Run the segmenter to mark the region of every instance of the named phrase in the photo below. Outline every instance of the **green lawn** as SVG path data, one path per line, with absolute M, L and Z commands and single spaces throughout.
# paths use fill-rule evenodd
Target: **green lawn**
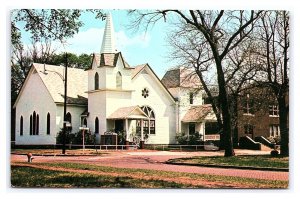
M 53 171 L 46 170 L 35 168 L 26 167 L 12 166 L 11 183 L 12 187 L 41 188 L 192 188 L 192 186 L 187 185 L 174 182 L 168 182 L 160 180 L 150 180 L 146 181 L 138 179 L 123 177 L 114 177 L 107 175 L 103 175 L 83 174 L 71 172 Z
M 11 181 L 13 186 L 18 187 L 85 187 L 89 188 L 93 187 L 114 188 L 126 187 L 129 188 L 288 188 L 288 181 L 266 180 L 257 179 L 223 176 L 188 173 L 164 171 L 137 169 L 118 168 L 85 164 L 75 163 L 33 163 L 39 165 L 82 170 L 96 171 L 105 173 L 105 175 L 93 174 L 84 174 L 73 172 L 51 171 L 26 167 L 12 166 Z M 122 176 L 130 173 L 136 177 L 122 177 Z M 196 184 L 191 182 L 206 182 L 209 184 Z M 117 173 L 119 177 L 112 176 L 108 173 Z M 184 179 L 184 181 L 178 181 L 178 179 Z
M 204 156 L 199 157 L 185 158 L 181 158 L 169 160 L 169 162 L 174 163 L 189 163 L 205 165 L 216 165 L 235 166 L 245 166 L 258 167 L 279 168 L 288 168 L 289 162 L 289 158 L 287 157 L 282 157 L 280 156 L 276 157 L 272 157 L 269 155 L 247 155 L 249 156 L 244 155 L 246 156 L 241 156 L 225 157 L 221 156 L 203 157 Z

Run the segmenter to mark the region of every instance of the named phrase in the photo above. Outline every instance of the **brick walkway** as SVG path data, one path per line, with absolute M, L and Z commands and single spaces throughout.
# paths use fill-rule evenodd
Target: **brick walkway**
M 211 155 L 222 155 L 217 152 L 194 152 L 190 153 L 184 152 L 112 152 L 107 155 L 103 156 L 71 156 L 67 157 L 55 156 L 57 157 L 49 156 L 35 156 L 34 162 L 69 162 L 86 163 L 90 164 L 108 166 L 122 168 L 134 168 L 145 169 L 158 170 L 178 172 L 197 173 L 202 174 L 209 174 L 227 176 L 236 176 L 240 177 L 261 179 L 276 180 L 283 180 L 288 181 L 289 176 L 289 172 L 262 171 L 254 170 L 227 169 L 219 168 L 198 167 L 192 166 L 188 166 L 168 165 L 163 163 L 169 159 L 202 155 L 208 156 Z M 11 162 L 22 161 L 27 161 L 25 156 L 19 155 L 11 155 Z M 247 153 L 247 151 L 242 151 L 244 152 L 239 154 Z

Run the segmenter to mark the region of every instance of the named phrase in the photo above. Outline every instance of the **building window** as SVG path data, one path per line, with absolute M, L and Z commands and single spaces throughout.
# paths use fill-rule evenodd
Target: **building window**
M 142 120 L 143 124 L 143 132 L 146 134 L 155 134 L 155 114 L 153 110 L 150 107 L 146 106 L 142 106 L 141 108 L 144 112 L 149 118 L 149 120 Z M 141 121 L 139 120 L 137 120 L 136 125 L 137 132 L 140 132 L 141 130 Z
M 72 121 L 72 117 L 69 111 L 66 115 L 66 121 L 70 123 L 71 125 Z
M 142 95 L 145 99 L 146 98 L 149 96 L 149 90 L 146 88 L 145 87 L 142 91 Z
M 85 117 L 83 120 L 83 126 L 86 127 L 87 127 L 87 119 Z
M 121 89 L 122 87 L 122 76 L 120 72 L 119 71 L 116 75 L 116 87 L 117 89 Z
M 249 134 L 253 135 L 254 126 L 250 124 L 246 124 L 245 126 L 244 124 L 244 130 L 245 134 Z
M 191 93 L 189 95 L 189 100 L 190 104 L 193 104 L 194 100 L 194 95 L 195 94 Z
M 33 115 L 33 130 L 32 135 L 36 135 L 36 113 L 34 110 Z
M 195 134 L 196 130 L 195 125 L 195 123 L 189 123 L 189 135 Z
M 97 116 L 95 119 L 95 134 L 99 134 L 99 120 Z
M 219 127 L 217 122 L 205 122 L 205 133 L 206 135 L 213 134 L 218 134 L 219 132 Z
M 69 111 L 66 115 L 66 119 L 64 120 L 68 123 L 66 123 L 67 130 L 71 131 L 72 129 L 72 116 L 70 112 Z
M 248 93 L 246 96 L 246 99 L 243 104 L 243 113 L 246 114 L 250 115 L 254 114 L 254 108 L 253 110 L 254 104 L 254 102 L 251 98 L 250 100 L 250 96 Z
M 30 135 L 39 135 L 39 115 L 34 111 L 32 115 L 30 115 Z
M 280 128 L 278 124 L 273 124 L 271 125 L 270 126 L 270 137 L 279 137 L 280 135 Z
M 47 116 L 47 135 L 50 135 L 50 113 L 48 113 Z
M 32 129 L 33 123 L 33 119 L 31 114 L 30 116 L 30 135 L 34 134 L 33 133 L 32 131 L 33 127 Z
M 23 116 L 21 116 L 20 119 L 20 136 L 23 136 Z
M 279 116 L 279 109 L 278 105 L 269 105 L 269 116 Z
M 94 79 L 94 84 L 95 90 L 99 89 L 99 76 L 97 72 L 96 73 Z
M 36 135 L 39 135 L 39 116 L 37 113 L 36 122 Z

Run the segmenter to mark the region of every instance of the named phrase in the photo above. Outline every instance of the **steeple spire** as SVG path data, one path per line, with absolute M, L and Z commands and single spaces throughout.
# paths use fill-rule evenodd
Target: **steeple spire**
M 116 53 L 115 40 L 115 36 L 112 17 L 111 13 L 109 13 L 106 18 L 106 23 L 104 32 L 103 36 L 101 49 L 100 53 Z

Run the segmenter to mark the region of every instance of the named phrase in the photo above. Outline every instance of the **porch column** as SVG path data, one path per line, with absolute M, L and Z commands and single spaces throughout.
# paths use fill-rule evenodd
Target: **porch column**
M 141 141 L 144 141 L 144 135 L 142 134 L 144 134 L 143 130 L 144 124 L 143 125 L 143 120 L 141 120 Z
M 126 144 L 125 142 L 126 146 L 126 149 L 129 149 L 129 137 L 128 124 L 128 120 L 126 117 L 125 121 L 125 125 L 126 137 Z
M 148 120 L 148 133 L 150 136 L 150 117 Z
M 143 120 L 141 120 L 141 135 L 140 148 L 143 149 L 144 149 L 144 134 L 143 129 L 144 125 L 143 124 Z
M 126 141 L 130 142 L 129 141 L 128 128 L 128 120 L 126 117 L 125 122 L 125 127 L 126 137 Z

